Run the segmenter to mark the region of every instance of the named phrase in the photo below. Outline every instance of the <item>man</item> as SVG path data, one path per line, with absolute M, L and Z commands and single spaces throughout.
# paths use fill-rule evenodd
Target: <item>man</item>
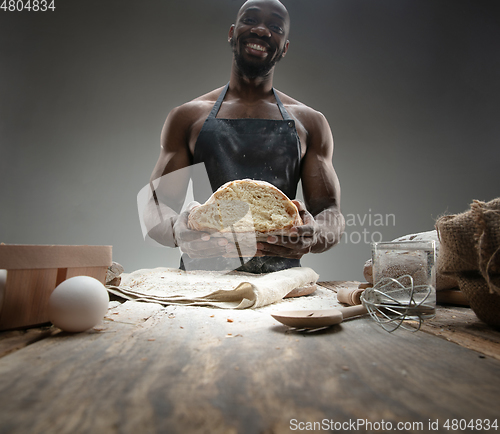
M 189 177 L 184 169 L 194 164 L 203 163 L 207 172 L 212 191 L 231 180 L 249 178 L 269 181 L 293 199 L 296 195 L 297 183 L 302 180 L 304 203 L 295 201 L 304 222 L 303 226 L 295 227 L 285 236 L 269 236 L 266 241 L 257 243 L 255 257 L 238 269 L 256 273 L 269 272 L 300 265 L 300 258 L 305 254 L 322 252 L 337 244 L 344 230 L 344 219 L 340 211 L 340 185 L 332 163 L 333 139 L 328 122 L 322 114 L 280 92 L 273 89 L 273 77 L 276 63 L 288 53 L 290 21 L 287 9 L 279 0 L 248 0 L 242 6 L 229 30 L 228 40 L 233 48 L 233 57 L 230 80 L 227 86 L 219 88 L 174 109 L 169 113 L 162 132 L 160 156 L 151 176 L 153 195 L 144 214 L 149 236 L 162 244 L 180 247 L 184 254 L 181 261 L 181 268 L 194 269 L 227 269 L 224 257 L 235 256 L 236 246 L 225 238 L 213 237 L 206 233 L 190 230 L 187 225 L 188 212 L 178 214 L 186 193 Z M 161 182 L 162 176 L 174 173 L 179 174 L 174 182 Z

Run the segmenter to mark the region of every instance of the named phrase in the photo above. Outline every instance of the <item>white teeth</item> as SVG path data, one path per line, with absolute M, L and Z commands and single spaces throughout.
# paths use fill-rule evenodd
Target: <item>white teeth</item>
M 263 46 L 256 44 L 248 44 L 248 48 L 249 47 L 253 49 L 265 52 L 266 50 Z

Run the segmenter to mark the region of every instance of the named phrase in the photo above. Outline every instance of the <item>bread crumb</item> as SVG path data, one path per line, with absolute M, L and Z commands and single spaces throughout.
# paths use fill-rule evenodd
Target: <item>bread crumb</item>
M 234 323 L 233 319 L 228 318 L 227 321 L 228 322 L 232 323 L 233 321 Z

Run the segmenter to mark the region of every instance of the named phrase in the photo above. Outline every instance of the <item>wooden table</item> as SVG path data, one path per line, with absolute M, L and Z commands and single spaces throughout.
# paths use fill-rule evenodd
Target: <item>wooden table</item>
M 436 318 L 415 333 L 402 330 L 389 334 L 367 317 L 346 321 L 340 325 L 314 332 L 296 331 L 283 326 L 266 313 L 249 310 L 241 311 L 128 302 L 114 304 L 102 324 L 85 333 L 70 334 L 48 327 L 0 333 L 0 433 L 285 433 L 303 430 L 373 432 L 475 432 L 479 430 L 446 430 L 445 422 L 479 420 L 500 423 L 500 334 L 481 323 L 468 308 L 439 306 Z

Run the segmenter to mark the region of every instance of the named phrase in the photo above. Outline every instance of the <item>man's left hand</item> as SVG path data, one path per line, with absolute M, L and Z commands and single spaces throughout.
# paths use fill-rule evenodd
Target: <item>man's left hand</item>
M 277 256 L 297 259 L 310 252 L 315 253 L 325 251 L 333 245 L 337 243 L 343 230 L 343 220 L 339 223 L 337 218 L 331 219 L 322 218 L 317 220 L 308 212 L 304 204 L 301 201 L 293 200 L 298 209 L 304 225 L 292 227 L 286 234 L 268 236 L 267 242 L 261 242 L 257 243 L 257 256 Z M 320 222 L 325 222 L 328 224 L 320 224 Z

